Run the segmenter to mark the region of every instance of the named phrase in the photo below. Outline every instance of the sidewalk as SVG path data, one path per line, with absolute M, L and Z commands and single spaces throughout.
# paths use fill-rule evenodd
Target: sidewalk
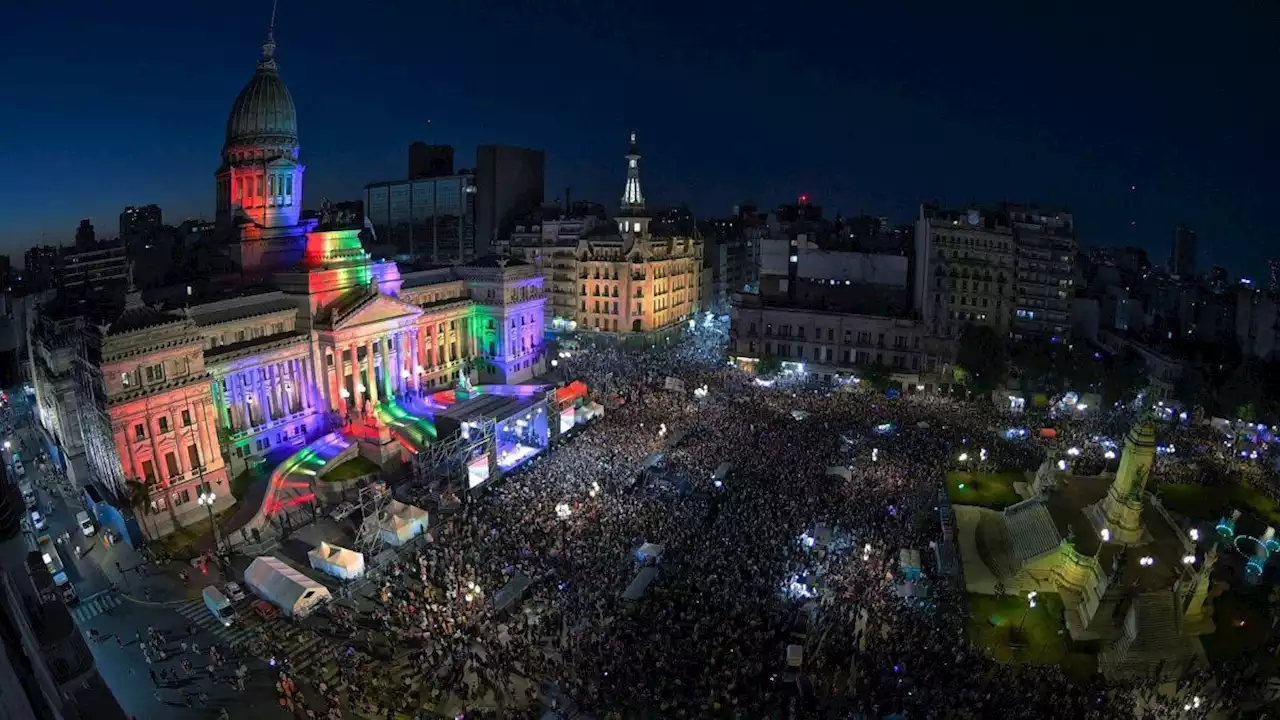
M 207 563 L 204 573 L 199 568 L 180 561 L 171 561 L 161 566 L 149 563 L 135 550 L 124 543 L 117 543 L 104 558 L 103 571 L 117 586 L 122 596 L 131 601 L 142 605 L 159 606 L 178 605 L 200 597 L 204 587 L 211 585 L 222 586 L 227 580 L 214 563 Z M 180 571 L 186 571 L 188 578 L 185 583 L 177 576 Z

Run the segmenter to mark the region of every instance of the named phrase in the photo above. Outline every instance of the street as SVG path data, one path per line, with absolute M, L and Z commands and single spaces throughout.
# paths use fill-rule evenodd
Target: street
M 97 668 L 126 713 L 141 718 L 214 718 L 225 707 L 232 718 L 281 717 L 274 686 L 276 674 L 263 661 L 248 656 L 244 648 L 259 622 L 245 606 L 232 628 L 224 628 L 206 609 L 199 590 L 209 584 L 221 586 L 225 580 L 212 565 L 203 571 L 173 563 L 167 568 L 150 567 L 138 552 L 123 542 L 105 546 L 101 531 L 87 538 L 79 528 L 75 515 L 84 509 L 79 498 L 59 487 L 64 482 L 50 463 L 42 470 L 37 460 L 43 447 L 38 429 L 21 393 L 14 393 L 6 416 L 13 428 L 11 453 L 5 453 L 6 471 L 12 476 L 12 451 L 19 452 L 26 470 L 25 478 L 37 489 L 38 508 L 48 521 L 46 530 L 21 533 L 0 544 L 0 564 L 19 569 L 40 535 L 69 538 L 55 546 L 80 599 L 67 607 L 95 657 Z M 210 676 L 208 648 L 216 643 L 223 653 L 239 651 L 244 658 L 224 661 Z M 138 638 L 146 639 L 151 628 L 169 636 L 149 661 Z M 244 691 L 238 689 L 234 674 L 242 662 L 248 673 Z M 174 681 L 157 683 L 162 670 L 175 673 Z M 309 648 L 298 647 L 291 654 L 302 657 Z M 190 574 L 186 582 L 176 576 L 180 569 Z M 189 662 L 190 674 L 184 673 L 183 660 Z

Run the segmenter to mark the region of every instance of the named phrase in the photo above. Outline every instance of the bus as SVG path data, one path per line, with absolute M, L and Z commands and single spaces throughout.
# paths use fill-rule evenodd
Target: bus
M 73 604 L 79 599 L 74 586 L 67 576 L 56 546 L 48 535 L 41 535 L 37 542 L 40 555 L 62 598 L 68 605 Z

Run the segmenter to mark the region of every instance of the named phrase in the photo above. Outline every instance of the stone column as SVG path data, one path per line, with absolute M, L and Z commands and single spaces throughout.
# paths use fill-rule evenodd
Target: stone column
M 398 393 L 403 393 L 407 390 L 405 373 L 406 367 L 405 362 L 406 358 L 405 347 L 405 331 L 398 331 L 394 336 L 395 343 L 394 352 L 396 359 L 396 385 Z
M 302 358 L 293 360 L 293 373 L 295 388 L 295 396 L 298 410 L 301 411 L 306 409 L 308 405 L 309 392 L 308 391 L 310 386 L 306 377 L 306 365 Z
M 375 339 L 379 364 L 382 369 L 382 383 L 380 389 L 381 396 L 389 401 L 393 396 L 394 386 L 393 381 L 394 367 L 388 345 L 389 337 L 385 334 Z
M 360 366 L 358 362 L 358 345 L 352 344 L 349 348 L 351 359 L 352 395 L 356 412 L 359 413 L 363 411 L 363 401 L 365 392 L 361 390 L 362 381 L 360 374 Z
M 237 374 L 237 383 L 239 387 L 239 409 L 244 419 L 244 423 L 243 430 L 251 430 L 254 424 L 249 402 L 248 397 L 249 390 L 248 389 L 249 384 L 244 372 L 242 371 Z
M 375 349 L 381 343 L 374 339 L 370 339 L 366 341 L 366 363 L 368 375 L 368 381 L 367 386 L 371 404 L 378 405 L 377 368 Z
M 422 378 L 423 372 L 419 369 L 425 367 L 425 359 L 423 351 L 424 347 L 422 341 L 424 334 L 423 328 L 419 325 L 413 332 L 411 338 L 414 348 L 413 366 L 411 370 L 413 374 L 415 390 L 421 393 L 422 387 Z
M 341 380 L 343 373 L 342 351 L 336 345 L 330 348 L 333 361 L 332 366 L 327 363 L 322 349 L 321 358 L 321 366 L 325 372 L 331 411 L 344 413 L 346 400 L 341 396 Z
M 130 434 L 133 428 L 126 426 L 123 430 L 123 435 L 125 439 L 126 452 L 133 476 L 131 478 L 126 475 L 126 479 L 141 480 L 145 482 L 141 477 L 141 468 L 135 456 L 133 449 L 133 445 L 134 441 Z

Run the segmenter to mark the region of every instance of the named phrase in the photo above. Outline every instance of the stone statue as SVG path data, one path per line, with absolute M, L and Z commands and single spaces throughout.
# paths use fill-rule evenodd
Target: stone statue
M 1219 553 L 1216 542 L 1210 546 L 1205 556 L 1201 570 L 1202 576 L 1209 577 L 1218 560 Z
M 325 197 L 321 200 L 320 211 L 320 225 L 327 226 L 332 224 L 334 217 L 333 203 L 329 198 Z
M 457 388 L 468 393 L 474 390 L 470 375 L 472 370 L 472 363 L 469 361 L 464 361 L 460 367 Z

